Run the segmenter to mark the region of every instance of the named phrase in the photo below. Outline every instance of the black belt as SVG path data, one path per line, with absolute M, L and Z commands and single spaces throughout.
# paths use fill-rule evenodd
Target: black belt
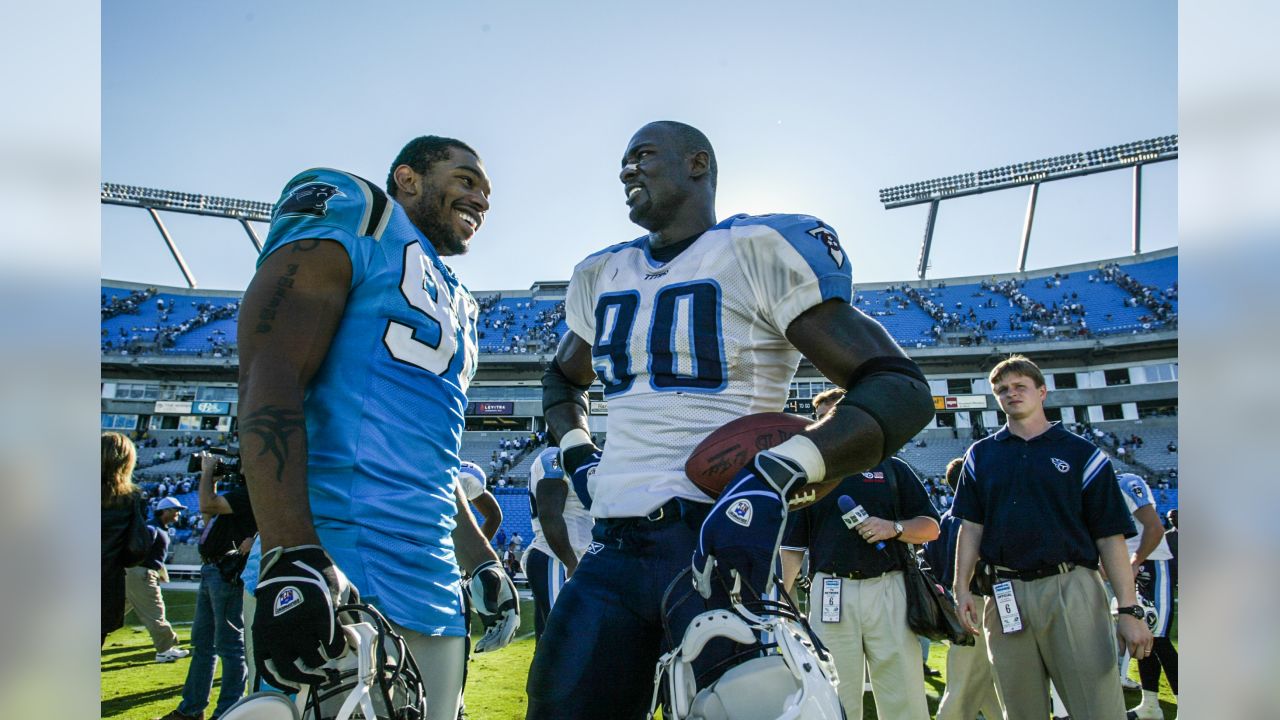
M 1065 562 L 1030 570 L 1017 571 L 999 566 L 993 566 L 996 578 L 1003 580 L 1013 580 L 1030 581 L 1067 573 L 1079 566 L 1073 562 Z
M 645 516 L 632 517 L 603 518 L 596 520 L 597 524 L 606 527 L 658 527 L 682 520 L 700 522 L 710 511 L 712 503 L 701 503 L 677 498 L 673 498 Z
M 863 580 L 874 579 L 896 570 L 896 568 L 871 573 L 854 570 L 839 571 L 827 570 L 818 570 L 820 572 L 836 578 L 856 580 Z

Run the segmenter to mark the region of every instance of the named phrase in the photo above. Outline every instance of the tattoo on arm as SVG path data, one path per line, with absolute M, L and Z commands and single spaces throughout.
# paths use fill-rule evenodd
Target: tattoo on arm
M 258 321 L 255 327 L 257 333 L 263 334 L 271 332 L 278 308 L 284 300 L 289 289 L 293 288 L 296 275 L 300 266 L 295 263 L 287 264 L 286 272 L 277 278 L 275 290 L 265 305 L 258 313 Z M 294 246 L 307 242 L 314 242 L 318 244 L 318 241 L 301 241 Z
M 269 453 L 276 459 L 277 465 L 276 476 L 277 482 L 282 481 L 284 468 L 289 457 L 288 443 L 293 435 L 300 429 L 305 430 L 305 419 L 302 412 L 273 405 L 267 405 L 255 411 L 242 419 L 240 427 L 242 433 L 250 433 L 259 438 L 262 443 L 262 448 L 257 455 L 260 457 Z

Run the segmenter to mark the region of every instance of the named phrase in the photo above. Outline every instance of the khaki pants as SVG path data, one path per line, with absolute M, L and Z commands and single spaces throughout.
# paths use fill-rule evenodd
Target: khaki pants
M 993 598 L 985 598 L 984 627 L 998 694 L 1007 720 L 1048 717 L 1051 712 L 1048 685 L 1050 677 L 1073 720 L 1121 720 L 1127 714 L 1116 670 L 1116 641 L 1105 592 L 1098 571 L 1077 567 L 1070 572 L 1032 581 L 1011 581 L 1024 628 L 1014 633 L 1004 634 Z
M 987 720 L 996 720 L 1003 716 L 997 697 L 991 664 L 989 660 L 986 639 L 982 632 L 975 637 L 975 645 L 971 647 L 951 645 L 948 651 L 946 669 L 946 687 L 936 714 L 937 720 L 975 720 L 980 710 Z
M 427 714 L 425 720 L 456 720 L 461 704 L 467 645 L 466 638 L 429 636 L 402 627 L 392 621 L 393 629 L 404 638 L 417 665 L 422 679 L 427 701 Z M 245 649 L 249 668 L 248 687 L 252 689 L 256 676 L 256 670 L 253 653 L 252 620 L 256 607 L 256 600 L 254 594 L 244 591 Z
M 168 581 L 167 571 L 157 571 L 135 566 L 126 569 L 125 591 L 127 604 L 133 607 L 136 615 L 149 632 L 157 653 L 165 652 L 178 644 L 179 640 L 165 616 L 165 606 L 159 583 Z
M 907 624 L 905 587 L 902 572 L 892 572 L 880 577 L 866 580 L 841 579 L 841 613 L 839 623 L 821 622 L 821 594 L 824 580 L 831 577 L 824 573 L 815 573 L 810 604 L 810 623 L 817 635 L 833 654 L 840 679 L 839 696 L 848 718 L 863 717 L 863 669 L 865 663 L 869 671 L 878 717 L 899 720 L 928 720 L 929 715 L 925 692 L 919 642 Z

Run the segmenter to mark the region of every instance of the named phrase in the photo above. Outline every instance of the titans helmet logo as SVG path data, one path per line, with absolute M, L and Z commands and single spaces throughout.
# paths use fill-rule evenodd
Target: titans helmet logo
M 309 215 L 317 217 L 324 217 L 327 212 L 327 204 L 329 200 L 336 196 L 344 195 L 337 186 L 323 182 L 316 181 L 302 184 L 293 189 L 286 198 L 279 203 L 276 212 L 276 216 L 299 215 Z
M 837 267 L 843 267 L 845 260 L 845 256 L 841 247 L 837 236 L 834 230 L 823 223 L 819 223 L 816 227 L 807 231 L 812 236 L 822 242 L 827 247 L 829 255 L 835 263 Z

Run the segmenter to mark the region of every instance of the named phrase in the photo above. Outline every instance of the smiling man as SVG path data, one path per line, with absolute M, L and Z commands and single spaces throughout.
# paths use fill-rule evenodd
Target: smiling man
M 466 252 L 489 207 L 490 181 L 475 151 L 459 140 L 425 135 L 408 143 L 391 165 L 385 191 L 355 175 L 328 169 L 305 170 L 286 184 L 241 309 L 239 411 L 243 466 L 259 521 L 261 546 L 246 572 L 246 586 L 255 593 L 252 637 L 256 668 L 262 679 L 280 689 L 325 679 L 316 669 L 345 649 L 333 612 L 349 584 L 397 626 L 424 671 L 431 720 L 456 718 L 466 650 L 460 568 L 502 576 L 495 556 L 468 513 L 455 523 L 460 443 L 468 384 L 476 369 L 476 302 L 442 259 Z
M 595 518 L 593 541 L 551 610 L 530 670 L 528 719 L 644 718 L 652 694 L 654 667 L 663 649 L 680 640 L 693 617 L 706 609 L 725 606 L 736 583 L 747 602 L 769 591 L 786 513 L 782 497 L 794 487 L 871 468 L 932 419 L 932 400 L 923 376 L 880 325 L 851 306 L 852 271 L 834 230 L 813 216 L 792 214 L 715 218 L 717 160 L 705 134 L 680 122 L 660 121 L 646 125 L 633 135 L 622 157 L 619 178 L 630 218 L 648 234 L 591 255 L 575 267 L 566 298 L 567 332 L 543 378 L 543 406 L 550 431 L 560 440 L 562 466 L 579 498 Z M 772 450 L 761 452 L 721 495 L 716 505 L 684 475 L 684 463 L 695 446 L 714 429 L 743 415 L 782 410 L 801 355 L 849 392 L 833 413 Z M 593 445 L 588 424 L 587 388 L 598 378 L 609 405 L 608 445 L 602 452 Z M 699 656 L 699 673 L 725 656 L 721 647 Z M 677 577 L 667 614 L 661 612 L 664 592 Z

